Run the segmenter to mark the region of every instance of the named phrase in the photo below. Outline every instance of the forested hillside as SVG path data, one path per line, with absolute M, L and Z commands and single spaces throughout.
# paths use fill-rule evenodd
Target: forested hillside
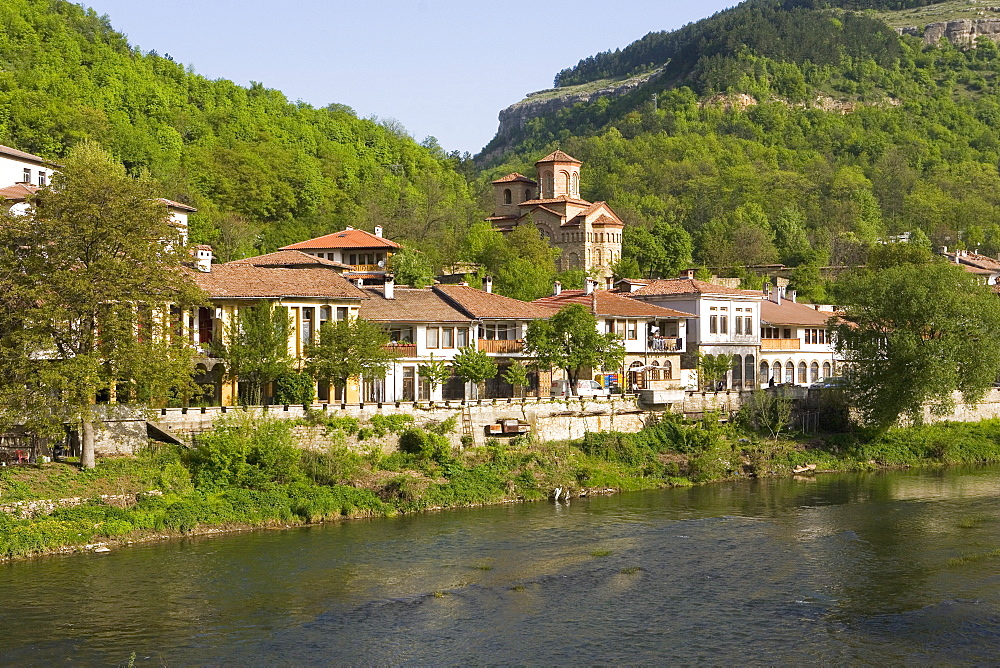
M 1000 142 L 996 133 L 1000 123 L 1000 52 L 994 43 L 981 39 L 978 48 L 964 49 L 946 43 L 926 48 L 918 37 L 902 37 L 872 16 L 838 9 L 815 9 L 812 2 L 751 2 L 672 33 L 650 34 L 619 53 L 601 54 L 559 74 L 560 83 L 625 73 L 670 59 L 667 74 L 632 94 L 611 100 L 604 98 L 529 121 L 517 146 L 484 177 L 528 168 L 532 161 L 556 145 L 584 162 L 583 195 L 590 200 L 608 200 L 633 227 L 626 229 L 626 253 L 638 262 L 641 273 L 663 273 L 675 267 L 667 256 L 694 240 L 694 260 L 715 268 L 778 262 L 804 267 L 799 276 L 803 287 L 815 273 L 809 267 L 862 262 L 870 245 L 889 235 L 912 231 L 918 240 L 1000 254 Z
M 478 217 L 464 177 L 455 172 L 459 161 L 434 145 L 420 146 L 395 124 L 359 118 L 349 108 L 335 104 L 319 109 L 288 100 L 279 92 L 255 83 L 247 89 L 225 80 L 211 81 L 154 52 L 139 52 L 101 16 L 64 0 L 4 0 L 0 5 L 0 142 L 56 160 L 83 138 L 92 138 L 121 158 L 131 171 L 148 170 L 162 185 L 164 196 L 199 207 L 192 229 L 194 240 L 213 243 L 223 259 L 254 253 L 351 225 L 369 228 L 380 222 L 394 238 L 430 240 L 438 259 L 451 260 L 470 220 Z

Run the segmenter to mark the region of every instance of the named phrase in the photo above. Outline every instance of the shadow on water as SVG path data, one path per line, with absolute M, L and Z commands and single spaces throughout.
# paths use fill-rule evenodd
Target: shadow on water
M 1000 619 L 998 528 L 995 505 L 1000 468 L 992 467 L 740 482 L 573 501 L 571 505 L 524 504 L 146 545 L 107 554 L 51 558 L 0 566 L 0 663 L 125 663 L 134 651 L 138 663 L 397 663 L 740 661 L 754 663 L 877 661 L 971 662 L 996 660 Z

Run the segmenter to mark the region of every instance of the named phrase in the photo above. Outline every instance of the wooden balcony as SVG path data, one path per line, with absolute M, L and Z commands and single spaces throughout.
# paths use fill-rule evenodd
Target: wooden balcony
M 354 265 L 350 265 L 351 271 L 358 272 L 369 272 L 373 273 L 386 271 L 384 267 L 382 267 L 377 264 L 358 264 Z
M 412 358 L 417 356 L 417 344 L 390 344 L 384 347 L 387 351 L 395 352 L 399 357 L 406 358 Z
M 478 350 L 489 353 L 506 354 L 521 353 L 523 350 L 523 340 L 496 340 L 478 339 Z
M 774 350 L 800 350 L 800 340 L 796 338 L 794 339 L 773 339 L 761 338 L 761 351 Z

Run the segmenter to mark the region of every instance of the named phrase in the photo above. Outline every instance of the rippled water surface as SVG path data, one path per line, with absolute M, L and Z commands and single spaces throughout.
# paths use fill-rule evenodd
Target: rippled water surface
M 153 662 L 160 664 L 250 663 L 254 664 L 555 663 L 745 662 L 758 664 L 853 662 L 984 662 L 1000 660 L 1000 468 L 993 467 L 725 484 L 573 501 L 570 506 L 536 503 L 181 541 L 92 554 L 0 565 L 0 664 L 102 663 Z

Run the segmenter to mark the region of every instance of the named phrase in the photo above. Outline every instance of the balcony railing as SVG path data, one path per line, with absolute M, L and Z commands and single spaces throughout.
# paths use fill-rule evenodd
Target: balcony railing
M 387 351 L 395 352 L 400 357 L 409 358 L 417 356 L 417 344 L 390 344 L 384 347 Z
M 376 264 L 355 264 L 350 266 L 352 271 L 361 272 L 381 272 L 385 271 L 385 268 Z
M 649 351 L 664 351 L 671 352 L 682 351 L 684 341 L 682 338 L 668 337 L 650 337 L 647 342 Z
M 761 350 L 800 350 L 800 340 L 796 338 L 794 339 L 773 339 L 761 338 Z
M 513 353 L 519 353 L 523 351 L 523 340 L 498 340 L 478 339 L 478 350 L 489 353 L 502 353 L 506 354 Z

